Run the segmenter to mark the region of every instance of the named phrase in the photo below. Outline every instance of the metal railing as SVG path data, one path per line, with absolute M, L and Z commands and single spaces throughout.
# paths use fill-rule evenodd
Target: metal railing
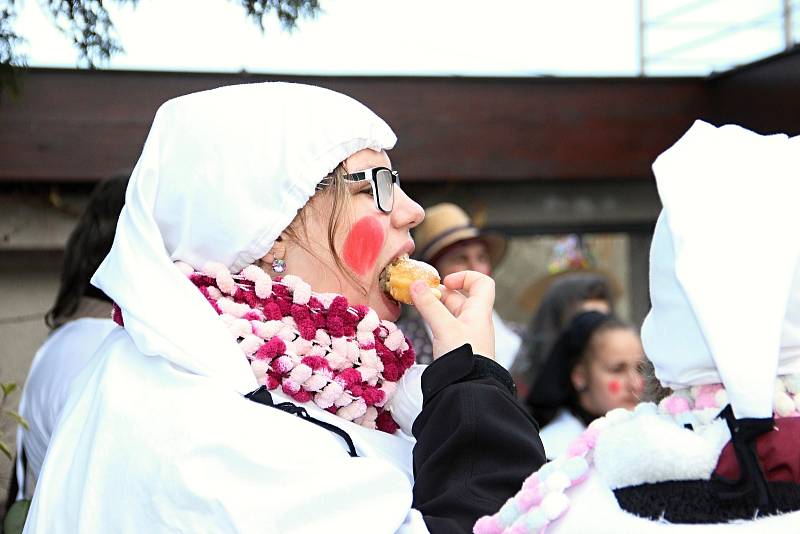
M 688 73 L 699 74 L 725 70 L 794 47 L 800 33 L 800 0 L 691 0 L 680 3 L 673 0 L 638 0 L 639 41 L 638 45 L 639 75 Z

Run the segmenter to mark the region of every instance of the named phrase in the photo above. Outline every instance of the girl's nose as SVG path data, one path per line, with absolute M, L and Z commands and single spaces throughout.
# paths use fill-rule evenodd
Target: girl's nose
M 413 200 L 397 185 L 395 185 L 393 195 L 394 195 L 392 211 L 391 210 L 392 223 L 394 227 L 399 228 L 407 227 L 409 229 L 414 227 L 421 223 L 425 215 L 423 208 L 418 203 Z

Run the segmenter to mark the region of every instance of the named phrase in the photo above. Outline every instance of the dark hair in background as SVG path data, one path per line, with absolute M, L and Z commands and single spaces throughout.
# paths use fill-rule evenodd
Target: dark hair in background
M 66 243 L 62 266 L 60 286 L 54 305 L 45 315 L 45 322 L 52 329 L 57 327 L 77 311 L 82 296 L 111 301 L 104 293 L 90 284 L 90 279 L 108 253 L 112 245 L 118 219 L 124 203 L 128 179 L 128 175 L 119 175 L 102 181 L 93 189 L 86 207 Z
M 590 356 L 588 350 L 592 342 L 600 333 L 615 329 L 630 329 L 630 325 L 613 315 L 608 315 L 593 310 L 576 315 L 556 341 L 535 383 L 526 399 L 530 411 L 541 427 L 551 422 L 560 409 L 564 407 L 579 411 L 578 393 L 572 383 L 571 374 L 574 368 Z
M 544 294 L 537 310 L 531 320 L 522 340 L 522 348 L 513 365 L 512 373 L 520 388 L 530 387 L 558 337 L 578 310 L 580 305 L 587 300 L 603 300 L 608 302 L 610 308 L 613 312 L 613 292 L 610 282 L 603 276 L 597 273 L 567 273 L 555 281 Z

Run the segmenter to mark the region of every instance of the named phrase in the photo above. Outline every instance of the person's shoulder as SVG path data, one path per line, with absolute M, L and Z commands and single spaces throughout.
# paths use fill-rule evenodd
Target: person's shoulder
M 550 460 L 556 458 L 565 452 L 570 443 L 581 435 L 585 428 L 582 422 L 578 419 L 566 408 L 562 408 L 557 414 L 554 419 L 540 430 L 540 437 L 544 445 L 547 456 Z

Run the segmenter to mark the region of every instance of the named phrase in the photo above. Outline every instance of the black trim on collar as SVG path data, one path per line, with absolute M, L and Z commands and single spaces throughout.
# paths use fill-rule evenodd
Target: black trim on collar
M 315 418 L 309 415 L 305 408 L 296 405 L 290 402 L 284 402 L 275 404 L 269 391 L 266 386 L 262 386 L 257 389 L 245 395 L 245 398 L 263 405 L 275 408 L 289 414 L 297 416 L 337 435 L 343 439 L 347 445 L 348 449 L 348 454 L 352 457 L 358 457 L 353 441 L 346 431 L 334 425 Z

